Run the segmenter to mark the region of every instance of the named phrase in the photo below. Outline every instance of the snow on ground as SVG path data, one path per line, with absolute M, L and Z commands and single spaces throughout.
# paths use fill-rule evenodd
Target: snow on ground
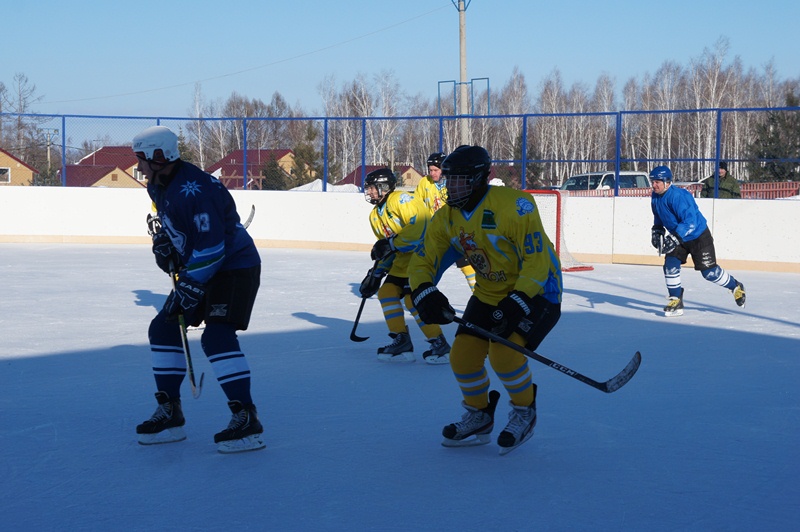
M 448 366 L 380 364 L 374 350 L 388 341 L 378 302 L 368 301 L 357 332 L 370 341 L 354 344 L 348 338 L 358 306 L 357 286 L 371 263 L 366 253 L 263 249 L 262 286 L 251 328 L 239 336 L 254 374 L 253 391 L 266 430 L 267 450 L 237 455 L 218 455 L 212 435 L 228 424 L 229 410 L 199 346 L 200 331 L 190 333 L 196 372 L 207 372 L 203 395 L 195 401 L 184 386 L 188 441 L 148 448 L 137 444 L 133 428 L 156 408 L 147 341 L 147 325 L 170 289 L 169 279 L 156 269 L 148 246 L 2 244 L 0 254 L 4 290 L 0 302 L 1 345 L 0 356 L 0 512 L 5 530 L 568 530 L 794 530 L 800 519 L 800 275 L 732 271 L 748 288 L 747 308 L 737 309 L 730 293 L 703 280 L 696 271 L 684 271 L 686 313 L 682 318 L 664 318 L 665 289 L 660 267 L 597 264 L 593 272 L 566 273 L 563 318 L 540 348 L 542 354 L 599 381 L 615 375 L 639 349 L 644 362 L 634 379 L 614 394 L 604 394 L 537 362 L 530 362 L 539 387 L 539 420 L 533 440 L 503 458 L 495 444 L 458 450 L 441 447 L 441 427 L 461 418 L 460 394 Z M 452 269 L 439 285 L 460 311 L 470 293 L 459 271 Z M 505 423 L 508 407 L 505 393 L 498 409 L 496 435 Z M 418 355 L 428 345 L 408 318 Z M 445 328 L 451 342 L 454 327 Z

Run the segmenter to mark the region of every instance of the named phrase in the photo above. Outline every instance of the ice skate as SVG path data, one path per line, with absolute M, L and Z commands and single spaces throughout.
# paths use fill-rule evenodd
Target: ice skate
M 138 425 L 135 429 L 138 435 L 138 442 L 143 445 L 147 445 L 176 442 L 187 439 L 183 428 L 185 421 L 182 411 L 180 398 L 170 399 L 166 392 L 160 391 L 154 394 L 159 405 L 151 418 Z
M 737 281 L 737 285 L 732 291 L 736 304 L 740 307 L 745 307 L 746 297 L 745 288 L 742 283 Z
M 667 317 L 681 316 L 684 312 L 683 295 L 685 289 L 681 288 L 681 292 L 679 297 L 670 296 L 667 304 L 664 308 L 664 315 Z
M 534 399 L 530 406 L 520 406 L 510 403 L 512 409 L 509 413 L 509 422 L 502 432 L 499 434 L 497 442 L 500 447 L 500 455 L 504 455 L 509 453 L 530 439 L 533 435 L 533 430 L 537 421 L 536 406 L 536 388 L 534 384 Z
M 478 409 L 461 402 L 467 412 L 463 414 L 461 421 L 445 426 L 442 432 L 444 439 L 441 444 L 446 447 L 461 447 L 482 445 L 490 443 L 490 435 L 492 431 L 494 414 L 500 395 L 495 389 L 489 393 L 489 405 L 483 409 Z
M 244 406 L 240 401 L 229 401 L 228 405 L 232 413 L 232 418 L 227 428 L 214 436 L 214 440 L 220 453 L 234 453 L 261 449 L 265 447 L 263 440 L 263 427 L 258 419 L 255 405 Z
M 425 351 L 422 355 L 424 361 L 432 365 L 449 364 L 449 358 L 450 346 L 443 334 L 438 336 L 439 337 L 427 340 L 431 345 L 431 349 Z
M 409 335 L 406 331 L 405 333 L 388 333 L 393 340 L 391 344 L 378 349 L 378 360 L 385 362 L 415 362 L 415 357 L 413 353 L 413 345 Z

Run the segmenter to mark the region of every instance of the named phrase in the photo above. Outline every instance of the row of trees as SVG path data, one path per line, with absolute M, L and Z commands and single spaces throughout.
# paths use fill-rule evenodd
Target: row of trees
M 772 65 L 748 70 L 738 57 L 728 60 L 728 40 L 721 39 L 686 66 L 667 61 L 652 74 L 627 80 L 619 91 L 612 77 L 603 74 L 592 87 L 581 82 L 566 86 L 558 69 L 545 76 L 535 92 L 530 90 L 524 74 L 515 67 L 508 81 L 497 91 L 476 91 L 470 106 L 475 112 L 468 120 L 469 142 L 487 147 L 508 184 L 518 184 L 524 145 L 528 186 L 551 186 L 573 173 L 614 168 L 617 145 L 617 111 L 622 110 L 620 141 L 622 169 L 645 169 L 666 161 L 682 180 L 695 180 L 713 173 L 719 135 L 719 155 L 738 178 L 755 181 L 797 179 L 800 168 L 800 110 L 762 112 L 735 111 L 720 113 L 699 110 L 797 107 L 800 94 L 800 79 L 780 79 Z M 326 153 L 329 182 L 335 183 L 361 164 L 406 163 L 424 171 L 426 156 L 433 151 L 450 151 L 460 144 L 460 126 L 455 107 L 455 95 L 444 94 L 440 100 L 405 94 L 393 72 L 382 72 L 371 78 L 362 75 L 344 84 L 329 76 L 318 85 L 327 122 L 309 116 L 301 106 L 292 106 L 277 92 L 268 102 L 234 93 L 226 100 L 207 101 L 197 85 L 187 120 L 174 125 L 180 130 L 184 156 L 204 168 L 231 151 L 245 148 L 292 149 L 297 162 L 290 178 L 274 180 L 276 188 L 300 185 L 321 174 Z M 50 142 L 36 118 L 0 114 L 0 146 L 40 169 Z M 31 113 L 40 98 L 26 77 L 18 73 L 9 89 L 0 83 L 1 112 Z M 70 157 L 79 158 L 97 147 L 93 141 L 76 141 L 70 133 Z M 107 131 L 95 131 L 89 137 L 114 142 Z

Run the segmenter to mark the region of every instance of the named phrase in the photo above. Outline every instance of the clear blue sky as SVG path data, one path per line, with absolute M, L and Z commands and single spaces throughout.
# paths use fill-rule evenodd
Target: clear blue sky
M 451 0 L 397 0 L 390 2 L 351 0 L 344 2 L 297 0 L 286 2 L 243 0 L 222 3 L 214 0 L 113 2 L 94 0 L 67 2 L 0 2 L 6 21 L 0 53 L 0 80 L 9 86 L 16 72 L 24 73 L 44 98 L 34 110 L 45 113 L 188 116 L 196 82 L 201 82 L 205 100 L 227 99 L 233 92 L 268 102 L 276 90 L 292 105 L 300 104 L 310 114 L 322 114 L 318 87 L 325 77 L 333 74 L 340 83 L 391 69 L 407 94 L 436 98 L 439 81 L 459 79 L 458 11 Z M 776 0 L 755 4 L 741 0 L 650 2 L 623 0 L 603 2 L 574 1 L 544 2 L 532 0 L 473 0 L 466 11 L 468 78 L 488 78 L 492 90 L 502 88 L 517 65 L 533 91 L 557 67 L 567 85 L 582 81 L 592 86 L 602 72 L 613 76 L 619 90 L 627 79 L 655 72 L 666 59 L 686 66 L 725 35 L 730 41 L 728 61 L 739 55 L 745 66 L 760 70 L 772 59 L 781 79 L 800 78 L 800 56 L 794 37 L 800 14 L 800 4 L 794 0 Z

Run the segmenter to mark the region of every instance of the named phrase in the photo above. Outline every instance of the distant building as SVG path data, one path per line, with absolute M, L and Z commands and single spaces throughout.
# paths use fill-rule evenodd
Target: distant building
M 396 165 L 393 167 L 393 171 L 398 178 L 398 187 L 400 187 L 413 190 L 424 176 L 415 169 L 409 164 Z M 359 166 L 354 170 L 346 175 L 342 180 L 335 184 L 338 185 L 352 184 L 363 189 L 363 178 L 368 174 L 377 169 L 390 167 L 386 164 L 379 164 L 377 165 L 371 165 Z
M 39 171 L 20 160 L 4 150 L 0 149 L 0 186 L 28 186 L 33 184 L 38 177 Z
M 205 171 L 215 176 L 229 189 L 262 189 L 263 171 L 269 164 L 274 162 L 286 176 L 293 180 L 295 158 L 293 150 L 285 149 L 247 149 L 246 154 L 246 169 L 247 185 L 243 188 L 244 180 L 245 150 L 234 150 L 218 161 L 205 168 Z
M 60 169 L 58 175 L 60 180 L 68 187 L 98 187 L 121 188 L 137 188 L 146 186 L 146 178 L 137 170 L 138 160 L 128 144 L 124 146 L 105 146 L 81 158 L 76 165 L 66 165 L 66 181 L 62 178 Z
M 70 187 L 97 187 L 120 188 L 144 188 L 146 185 L 146 181 L 141 181 L 136 179 L 118 166 L 110 165 L 86 165 L 79 164 L 75 165 L 67 165 L 65 186 Z M 61 180 L 61 169 L 58 173 Z

